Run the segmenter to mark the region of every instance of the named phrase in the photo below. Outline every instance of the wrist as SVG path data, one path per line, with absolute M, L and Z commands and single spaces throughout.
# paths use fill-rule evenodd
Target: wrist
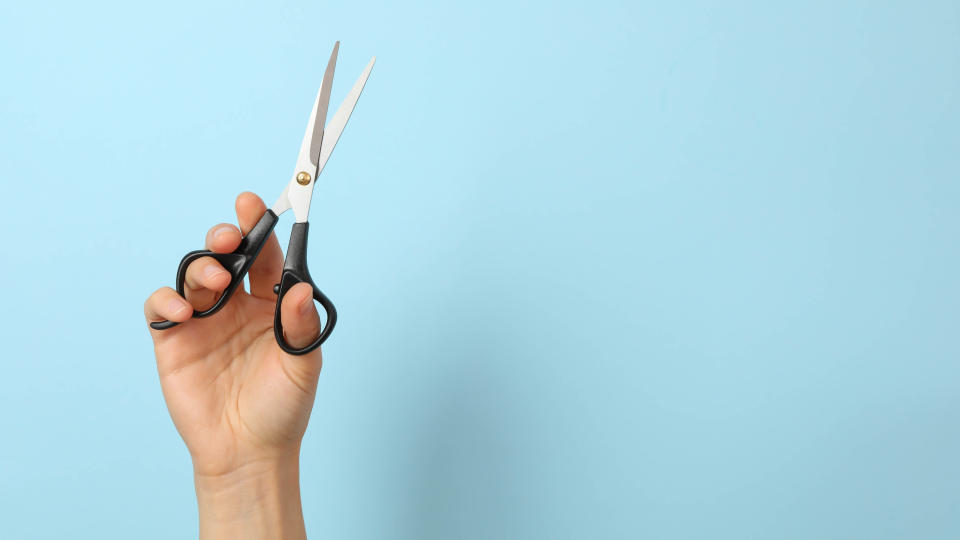
M 228 473 L 215 475 L 206 475 L 196 471 L 194 476 L 198 503 L 201 540 L 213 540 L 222 538 L 245 539 L 305 538 L 299 487 L 299 456 L 295 454 L 286 459 L 274 459 L 252 462 Z

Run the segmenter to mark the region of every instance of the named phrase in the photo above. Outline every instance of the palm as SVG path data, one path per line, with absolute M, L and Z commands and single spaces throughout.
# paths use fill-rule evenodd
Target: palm
M 199 473 L 210 475 L 224 474 L 256 460 L 280 457 L 296 451 L 309 419 L 322 362 L 319 350 L 301 357 L 289 356 L 276 345 L 273 326 L 276 296 L 261 294 L 275 267 L 278 276 L 282 257 L 278 246 L 265 248 L 251 272 L 251 292 L 237 290 L 221 311 L 207 318 L 193 319 L 170 330 L 153 332 L 157 360 L 162 389 L 174 422 L 190 451 Z M 311 296 L 309 285 L 301 284 L 303 290 L 291 291 L 284 299 L 284 321 L 305 296 Z M 188 285 L 187 298 L 192 304 L 210 297 L 198 288 L 192 296 Z M 208 246 L 217 251 L 232 251 L 233 238 L 221 247 L 208 240 Z M 242 196 L 237 202 L 241 225 L 251 220 L 243 214 Z

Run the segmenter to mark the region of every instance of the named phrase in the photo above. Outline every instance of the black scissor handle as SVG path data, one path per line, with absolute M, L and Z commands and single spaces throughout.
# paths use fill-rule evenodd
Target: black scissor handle
M 275 289 L 278 296 L 275 312 L 274 328 L 276 341 L 282 350 L 293 355 L 303 355 L 316 349 L 328 338 L 336 323 L 337 313 L 333 304 L 325 294 L 319 289 L 310 276 L 306 263 L 307 236 L 309 227 L 307 222 L 293 224 L 281 280 Z M 320 303 L 326 314 L 326 320 L 317 338 L 306 347 L 298 349 L 293 347 L 287 342 L 283 333 L 281 318 L 281 310 L 282 300 L 286 293 L 295 285 L 302 282 L 310 283 L 313 291 L 313 299 Z
M 277 216 L 273 211 L 268 209 L 257 223 L 241 241 L 237 249 L 230 253 L 215 253 L 209 250 L 198 250 L 190 252 L 182 258 L 177 272 L 176 283 L 177 292 L 183 297 L 187 269 L 191 263 L 202 257 L 210 257 L 218 261 L 231 275 L 231 281 L 214 305 L 202 311 L 194 311 L 193 317 L 201 318 L 212 315 L 221 309 L 227 302 L 236 289 L 242 285 L 245 276 L 269 237 L 278 220 Z M 171 328 L 179 323 L 171 321 L 150 322 L 151 327 L 157 330 L 163 330 Z

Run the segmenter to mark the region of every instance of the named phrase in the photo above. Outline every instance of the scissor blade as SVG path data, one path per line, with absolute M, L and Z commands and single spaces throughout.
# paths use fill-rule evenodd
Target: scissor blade
M 308 122 L 297 159 L 296 171 L 304 171 L 313 174 L 315 171 L 322 142 L 324 127 L 330 96 L 339 44 L 339 40 L 335 45 L 319 90 L 309 117 Z
M 377 58 L 373 57 L 328 124 L 324 133 L 316 175 L 319 176 L 331 154 L 362 92 L 362 90 Z
M 310 160 L 313 165 L 317 165 L 321 148 L 324 130 L 331 92 L 339 47 L 340 42 L 338 40 L 335 44 L 329 60 L 328 65 L 324 74 L 315 110 L 314 121 L 309 152 Z

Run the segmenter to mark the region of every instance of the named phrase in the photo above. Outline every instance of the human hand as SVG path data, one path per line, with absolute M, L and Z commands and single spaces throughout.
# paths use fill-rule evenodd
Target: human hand
M 299 357 L 284 353 L 276 343 L 273 329 L 276 298 L 272 288 L 280 281 L 284 256 L 273 232 L 249 271 L 250 291 L 239 288 L 220 311 L 209 317 L 190 320 L 194 309 L 201 310 L 211 307 L 232 277 L 218 262 L 208 256 L 194 261 L 187 270 L 183 298 L 169 286 L 157 290 L 146 300 L 144 312 L 148 322 L 166 319 L 186 323 L 161 331 L 151 329 L 161 386 L 170 414 L 192 457 L 201 515 L 201 536 L 204 537 L 205 505 L 222 518 L 239 519 L 235 512 L 257 512 L 257 508 L 241 508 L 249 492 L 276 491 L 278 511 L 291 507 L 292 481 L 296 486 L 296 508 L 299 515 L 298 459 L 300 445 L 312 408 L 322 362 L 320 349 Z M 281 317 L 287 342 L 294 347 L 304 347 L 318 337 L 320 322 L 309 283 L 298 283 L 282 298 Z M 206 237 L 206 248 L 219 253 L 231 253 L 241 242 L 241 231 L 232 225 L 220 224 L 209 230 Z M 243 193 L 236 199 L 236 214 L 244 235 L 255 225 L 266 209 L 262 200 L 252 193 Z

